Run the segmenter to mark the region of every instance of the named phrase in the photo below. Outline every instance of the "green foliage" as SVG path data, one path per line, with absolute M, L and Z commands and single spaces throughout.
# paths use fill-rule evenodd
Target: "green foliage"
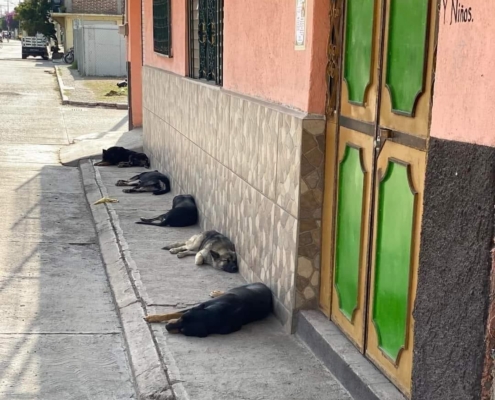
M 72 64 L 69 67 L 69 69 L 77 70 L 78 69 L 78 65 L 77 60 L 74 60 Z
M 22 28 L 26 31 L 29 36 L 33 36 L 37 33 L 40 33 L 44 35 L 48 38 L 55 38 L 55 29 L 54 24 L 49 21 L 49 15 L 51 11 L 51 5 L 49 0 L 25 0 L 24 2 L 19 4 L 15 9 L 15 19 L 19 21 Z

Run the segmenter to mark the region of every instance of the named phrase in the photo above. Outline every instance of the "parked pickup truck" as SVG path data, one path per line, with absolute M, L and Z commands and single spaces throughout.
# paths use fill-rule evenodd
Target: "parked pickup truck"
M 45 61 L 49 58 L 47 49 L 48 41 L 43 35 L 38 35 L 36 36 L 23 37 L 21 42 L 22 44 L 22 59 L 25 59 L 30 56 L 36 57 L 37 56 L 41 56 Z

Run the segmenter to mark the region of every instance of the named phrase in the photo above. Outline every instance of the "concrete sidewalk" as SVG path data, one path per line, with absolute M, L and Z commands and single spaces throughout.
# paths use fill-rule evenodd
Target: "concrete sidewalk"
M 91 160 L 80 163 L 84 184 L 96 225 L 103 257 L 116 303 L 119 310 L 139 394 L 151 398 L 201 400 L 234 400 L 238 399 L 351 400 L 350 395 L 328 371 L 296 337 L 285 334 L 281 326 L 273 316 L 264 321 L 245 326 L 238 332 L 227 336 L 215 335 L 203 339 L 167 334 L 163 324 L 149 325 L 142 319 L 143 315 L 181 309 L 208 299 L 210 290 L 225 290 L 245 283 L 239 274 L 230 274 L 214 270 L 207 266 L 199 267 L 194 265 L 194 257 L 180 259 L 161 249 L 166 243 L 184 239 L 199 231 L 199 227 L 179 228 L 164 228 L 134 224 L 141 217 L 156 216 L 171 208 L 173 195 L 126 194 L 114 183 L 120 179 L 127 179 L 145 169 L 121 169 L 114 167 L 93 167 Z M 118 199 L 118 203 L 94 206 L 93 202 L 104 196 L 109 196 Z

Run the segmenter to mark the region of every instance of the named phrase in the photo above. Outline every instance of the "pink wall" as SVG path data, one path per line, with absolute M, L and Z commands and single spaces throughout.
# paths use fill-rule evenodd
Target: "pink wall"
M 439 138 L 479 144 L 491 146 L 495 146 L 495 47 L 493 43 L 495 36 L 495 2 L 486 0 L 459 0 L 459 9 L 462 3 L 464 9 L 471 9 L 471 21 L 456 22 L 452 10 L 452 0 L 440 0 L 440 7 L 439 32 L 432 116 L 431 136 Z
M 130 90 L 132 91 L 131 96 L 132 101 L 130 105 L 130 111 L 131 115 L 132 127 L 137 127 L 142 126 L 142 81 L 141 77 L 142 69 L 142 58 L 141 35 L 142 26 L 141 25 L 141 0 L 131 0 L 127 2 L 127 14 L 128 30 L 127 45 L 128 49 L 127 54 L 127 58 L 131 65 L 131 74 L 128 78 L 131 83 Z
M 326 89 L 325 84 L 326 48 L 328 37 L 328 0 L 308 0 L 306 50 L 298 51 L 294 50 L 296 0 L 254 0 L 248 1 L 231 0 L 225 1 L 224 46 L 224 88 L 230 90 L 290 106 L 306 111 L 323 114 Z
M 323 113 L 326 93 L 325 73 L 326 65 L 326 51 L 329 29 L 328 14 L 329 0 L 308 0 L 306 50 L 296 51 L 294 47 L 296 1 L 292 0 L 226 0 L 224 16 L 224 88 L 232 91 L 278 103 L 313 113 Z M 167 58 L 153 53 L 152 0 L 143 0 L 144 58 L 144 64 L 171 71 L 184 76 L 188 74 L 187 31 L 187 0 L 172 0 L 172 38 L 173 58 Z
M 182 75 L 187 75 L 187 11 L 187 1 L 183 0 L 171 0 L 172 38 L 172 52 L 173 57 L 165 57 L 154 52 L 153 47 L 153 11 L 152 0 L 143 0 L 143 26 L 144 36 L 143 40 L 144 56 L 144 65 L 150 66 L 167 70 Z

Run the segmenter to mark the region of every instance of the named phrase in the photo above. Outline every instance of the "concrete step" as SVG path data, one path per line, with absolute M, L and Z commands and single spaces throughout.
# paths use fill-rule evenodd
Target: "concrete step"
M 337 327 L 334 323 L 328 320 L 321 312 L 313 310 L 299 312 L 297 319 L 296 334 L 306 345 L 324 364 L 356 400 L 407 400 L 399 391 L 369 360 L 365 358 Z

